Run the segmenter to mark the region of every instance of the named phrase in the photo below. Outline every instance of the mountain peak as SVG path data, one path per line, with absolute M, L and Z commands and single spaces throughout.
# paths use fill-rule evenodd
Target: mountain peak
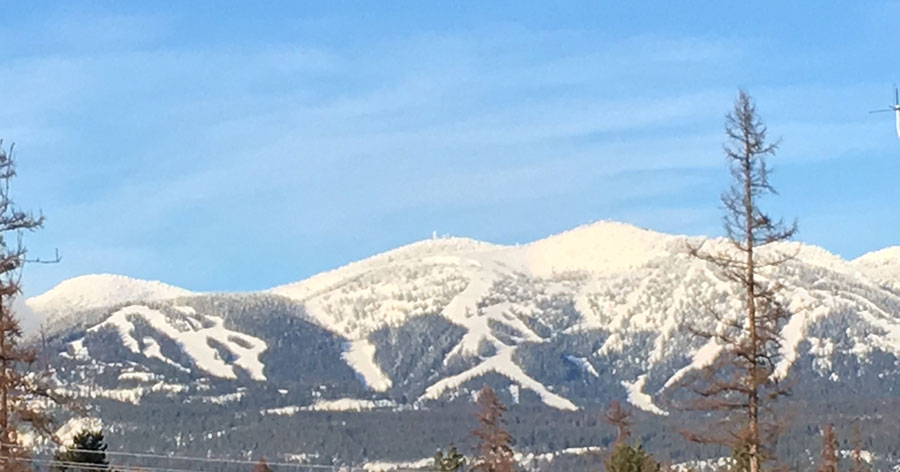
M 900 291 L 900 246 L 893 246 L 867 253 L 851 261 L 850 264 L 853 268 L 861 272 L 881 285 L 895 290 Z
M 900 246 L 892 246 L 866 253 L 851 261 L 855 265 L 868 266 L 872 267 L 876 266 L 893 265 L 900 263 Z
M 65 280 L 43 294 L 27 299 L 26 303 L 33 311 L 46 315 L 52 315 L 61 311 L 72 312 L 112 305 L 135 300 L 159 300 L 191 295 L 190 291 L 158 281 L 145 280 L 114 274 L 88 274 Z
M 629 224 L 613 221 L 603 220 L 597 222 L 581 226 L 531 243 L 522 248 L 522 256 L 533 273 L 540 275 L 572 270 L 595 272 L 612 272 L 631 269 L 639 266 L 654 258 L 671 251 L 673 245 L 683 242 L 686 237 L 659 233 Z

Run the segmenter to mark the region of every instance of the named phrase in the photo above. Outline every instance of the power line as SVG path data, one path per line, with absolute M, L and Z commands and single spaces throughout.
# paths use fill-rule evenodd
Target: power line
M 221 458 L 222 459 L 173 455 L 169 455 L 122 451 L 101 451 L 66 447 L 67 451 L 98 454 L 104 454 L 112 456 L 120 456 L 146 458 L 165 459 L 171 459 L 189 461 L 224 463 L 231 463 L 247 465 L 253 465 L 259 461 Z M 301 466 L 315 468 L 323 468 L 332 469 L 333 466 L 310 464 L 304 464 L 296 462 L 273 462 L 265 461 L 269 465 L 274 465 L 294 467 Z M 21 449 L 28 449 L 28 447 L 14 444 L 6 444 L 0 443 L 0 445 Z
M 186 456 L 120 451 L 101 451 L 66 447 L 66 451 L 94 454 L 105 454 L 109 456 L 118 456 L 140 458 L 163 459 L 230 464 L 255 465 L 259 461 L 222 458 L 210 458 Z M 266 465 L 306 469 L 333 470 L 342 468 L 352 470 L 365 470 L 364 468 L 344 466 L 315 464 L 306 464 L 298 462 L 272 462 L 266 461 Z M 159 468 L 146 467 L 145 470 L 152 469 L 162 472 L 196 472 L 192 470 Z M 29 449 L 28 447 L 16 444 L 10 444 L 0 443 L 0 445 L 20 449 Z M 399 472 L 405 470 L 409 471 L 422 470 L 420 469 L 402 468 L 392 469 Z M 0 459 L 4 458 L 0 455 Z
M 176 469 L 152 467 L 121 465 L 116 464 L 103 466 L 98 464 L 84 463 L 68 461 L 61 461 L 49 459 L 40 459 L 24 457 L 18 457 L 0 456 L 0 460 L 7 461 L 29 462 L 37 464 L 42 464 L 57 465 L 85 470 L 109 472 L 114 469 L 120 469 L 137 472 L 141 471 L 162 472 L 204 472 L 204 471 L 184 469 Z

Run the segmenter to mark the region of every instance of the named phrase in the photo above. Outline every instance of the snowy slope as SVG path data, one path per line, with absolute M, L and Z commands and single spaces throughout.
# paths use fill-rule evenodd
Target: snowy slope
M 531 273 L 537 276 L 549 276 L 557 272 L 574 271 L 586 271 L 596 273 L 610 273 L 624 271 L 636 268 L 656 258 L 685 249 L 686 237 L 658 233 L 622 223 L 606 221 L 582 226 L 529 244 L 512 252 L 512 256 Z
M 657 233 L 621 223 L 606 221 L 584 226 L 522 246 L 501 246 L 460 238 L 438 239 L 418 242 L 294 283 L 272 288 L 269 292 L 306 303 L 310 312 L 323 326 L 353 338 L 359 338 L 384 325 L 400 322 L 410 317 L 444 308 L 448 319 L 460 322 L 466 317 L 465 311 L 484 297 L 498 275 L 526 274 L 537 277 L 548 277 L 560 272 L 581 271 L 598 274 L 617 273 L 638 267 L 653 259 L 684 249 L 687 238 Z
M 715 327 L 708 310 L 734 315 L 741 313 L 739 293 L 709 265 L 686 254 L 689 243 L 715 252 L 729 248 L 723 240 L 662 234 L 620 223 L 601 221 L 520 246 L 502 246 L 461 238 L 434 239 L 415 243 L 294 283 L 266 291 L 302 306 L 309 319 L 343 341 L 342 361 L 370 391 L 374 402 L 380 395 L 407 396 L 421 403 L 456 398 L 483 377 L 502 378 L 516 391 L 527 392 L 551 407 L 566 410 L 577 409 L 597 391 L 618 396 L 651 413 L 666 414 L 654 401 L 690 372 L 711 363 L 722 347 L 691 336 L 685 328 L 728 329 L 725 322 Z M 796 258 L 766 277 L 775 277 L 786 285 L 785 297 L 793 316 L 783 328 L 783 358 L 776 375 L 788 376 L 799 360 L 812 355 L 812 368 L 825 380 L 841 377 L 833 371 L 848 359 L 864 364 L 881 354 L 900 358 L 900 289 L 900 248 L 890 248 L 848 262 L 821 248 L 796 242 L 770 247 L 761 257 L 790 253 Z M 92 329 L 115 328 L 128 352 L 170 363 L 178 362 L 164 355 L 155 340 L 133 337 L 135 316 L 181 346 L 197 368 L 219 378 L 234 379 L 237 366 L 258 380 L 267 377 L 262 352 L 277 341 L 225 329 L 215 312 L 183 314 L 204 321 L 204 327 L 174 328 L 172 316 L 136 307 L 113 313 Z M 28 302 L 34 309 L 73 313 L 88 307 L 110 306 L 136 300 L 151 301 L 188 295 L 187 291 L 155 282 L 138 281 L 117 276 L 89 276 L 68 281 Z M 399 335 L 389 347 L 378 343 L 385 330 L 398 330 L 428 316 L 443 322 L 419 327 L 422 332 Z M 228 349 L 235 358 L 226 364 L 209 345 L 209 338 Z M 90 356 L 76 338 L 68 354 L 73 358 Z M 435 339 L 449 343 L 438 353 L 430 343 Z M 446 338 L 449 326 L 459 330 L 459 337 Z M 380 356 L 387 347 L 394 353 L 388 358 Z M 893 372 L 878 371 L 889 379 Z
M 45 316 L 51 316 L 63 313 L 70 313 L 135 301 L 147 301 L 162 300 L 191 295 L 190 291 L 160 282 L 136 279 L 120 275 L 106 274 L 94 274 L 81 276 L 66 280 L 44 293 L 26 300 L 27 307 Z
M 871 279 L 895 291 L 900 292 L 900 246 L 894 246 L 884 249 L 867 253 L 852 261 L 850 265 L 864 274 Z
M 708 322 L 709 301 L 715 301 L 719 310 L 739 313 L 740 305 L 732 287 L 703 262 L 686 257 L 687 246 L 703 243 L 708 250 L 727 250 L 725 241 L 657 233 L 621 223 L 601 221 L 521 246 L 497 246 L 461 239 L 423 241 L 272 291 L 302 302 L 321 326 L 352 339 L 354 347 L 364 345 L 367 336 L 381 327 L 399 325 L 416 316 L 436 312 L 466 332 L 444 360 L 445 366 L 459 359 L 473 361 L 470 368 L 431 384 L 421 399 L 437 398 L 468 380 L 490 372 L 499 373 L 519 387 L 534 391 L 549 405 L 568 409 L 568 400 L 534 385 L 536 381 L 514 363 L 519 345 L 553 342 L 553 335 L 538 334 L 531 327 L 543 324 L 569 332 L 609 331 L 608 337 L 592 359 L 595 363 L 632 355 L 634 345 L 647 345 L 643 355 L 633 359 L 634 376 L 621 379 L 629 397 L 642 409 L 662 413 L 645 390 L 649 373 L 668 368 L 668 387 L 692 370 L 708 364 L 721 350 L 713 343 L 702 343 L 685 333 L 684 326 Z M 859 332 L 874 331 L 865 337 L 852 337 L 844 342 L 847 352 L 861 355 L 873 344 L 891 353 L 900 353 L 896 335 L 898 320 L 892 309 L 899 301 L 879 287 L 900 278 L 900 268 L 890 251 L 849 263 L 821 248 L 798 243 L 789 243 L 769 248 L 769 255 L 792 254 L 797 257 L 777 275 L 787 281 L 791 308 L 796 314 L 784 328 L 784 359 L 777 374 L 787 375 L 811 326 L 837 313 L 858 312 Z M 383 391 L 392 381 L 371 365 L 372 353 L 345 356 L 363 377 L 370 376 L 373 389 Z M 554 299 L 570 299 L 580 315 L 574 322 L 548 322 L 547 302 Z M 863 301 L 871 290 L 890 299 L 868 306 Z M 859 293 L 835 294 L 835 289 L 852 284 Z M 686 359 L 676 370 L 667 366 L 678 356 Z
M 197 368 L 217 377 L 229 379 L 237 378 L 235 366 L 245 370 L 254 380 L 265 381 L 264 368 L 258 357 L 268 348 L 265 342 L 257 338 L 224 328 L 222 318 L 206 315 L 198 315 L 194 309 L 189 307 L 175 307 L 183 316 L 174 318 L 161 311 L 138 305 L 130 305 L 115 312 L 105 321 L 89 329 L 88 332 L 95 332 L 107 327 L 117 330 L 125 347 L 134 353 L 151 358 L 156 358 L 173 365 L 180 364 L 162 354 L 156 341 L 151 338 L 145 338 L 138 340 L 135 336 L 135 318 L 139 318 L 156 330 L 179 345 L 190 360 L 188 365 L 181 365 L 186 370 Z M 72 355 L 76 355 L 82 346 L 76 339 Z M 225 359 L 216 345 L 227 351 L 232 359 Z

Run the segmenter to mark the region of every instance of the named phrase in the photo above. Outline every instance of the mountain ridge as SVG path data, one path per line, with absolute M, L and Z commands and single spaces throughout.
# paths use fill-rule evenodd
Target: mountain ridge
M 695 358 L 663 383 L 664 388 L 688 369 L 699 367 L 717 350 L 711 345 L 699 346 L 679 334 L 683 321 L 697 318 L 696 299 L 732 291 L 703 262 L 686 257 L 687 244 L 706 244 L 716 249 L 729 247 L 723 239 L 664 234 L 622 223 L 605 221 L 585 225 L 522 245 L 511 246 L 492 244 L 465 238 L 439 238 L 412 243 L 302 280 L 255 293 L 282 296 L 302 305 L 309 320 L 347 340 L 343 359 L 374 392 L 387 392 L 394 383 L 375 359 L 378 351 L 371 338 L 374 333 L 425 315 L 436 315 L 465 331 L 443 360 L 443 368 L 479 359 L 475 365 L 440 380 L 418 395 L 422 400 L 438 398 L 444 391 L 487 372 L 496 372 L 567 408 L 575 406 L 541 388 L 536 380 L 517 367 L 518 345 L 549 343 L 556 336 L 594 330 L 612 330 L 596 353 L 607 356 L 617 355 L 636 333 L 657 337 L 654 346 L 648 353 L 648 366 L 668 359 L 674 339 Z M 44 294 L 26 301 L 34 311 L 49 307 L 52 316 L 132 302 L 156 302 L 199 295 L 167 284 L 111 275 L 96 275 L 67 280 Z M 862 284 L 890 289 L 896 280 L 889 278 L 891 248 L 847 261 L 819 247 L 791 241 L 772 249 L 792 253 L 806 270 L 824 270 Z M 532 284 L 546 297 L 572 300 L 563 321 L 547 322 L 540 300 L 489 302 L 498 286 L 510 285 L 516 291 L 516 284 Z M 791 307 L 798 311 L 793 323 L 785 327 L 789 346 L 796 348 L 803 336 L 796 334 L 822 314 L 802 314 L 805 305 L 830 300 L 804 289 L 793 292 Z M 652 286 L 672 288 L 660 301 L 645 299 Z M 872 321 L 893 338 L 894 321 L 876 318 Z M 643 386 L 650 370 L 622 382 Z M 797 354 L 792 351 L 783 352 L 789 361 L 778 370 L 784 374 Z M 101 294 L 79 289 L 97 285 Z M 609 293 L 609 286 L 622 286 L 617 294 Z M 672 280 L 669 275 L 681 272 L 681 280 Z M 645 393 L 638 390 L 630 393 L 636 399 Z M 879 276 L 867 283 L 869 271 Z
M 298 287 L 305 284 L 327 286 L 329 278 L 350 270 L 363 270 L 379 262 L 390 262 L 394 259 L 407 259 L 411 257 L 408 253 L 420 248 L 425 248 L 424 254 L 438 252 L 446 248 L 455 246 L 456 252 L 466 253 L 489 252 L 515 252 L 524 253 L 526 258 L 541 258 L 534 249 L 543 246 L 566 246 L 560 242 L 575 239 L 588 239 L 587 236 L 600 234 L 593 242 L 609 242 L 609 228 L 627 231 L 634 235 L 643 235 L 688 241 L 723 240 L 715 237 L 663 233 L 627 223 L 610 220 L 599 220 L 523 244 L 507 245 L 487 242 L 465 237 L 437 237 L 417 241 L 330 269 L 299 280 L 256 291 L 234 293 L 275 293 L 302 300 L 315 290 L 303 289 L 298 294 L 288 295 Z M 171 290 L 171 298 L 199 293 L 185 288 L 174 286 L 158 280 L 135 278 L 124 274 L 90 273 L 65 279 L 46 291 L 26 299 L 30 308 L 41 311 L 49 304 L 45 300 L 60 298 L 56 293 L 67 286 L 78 283 L 82 285 L 97 284 L 107 290 L 108 281 L 120 281 L 151 287 L 144 291 L 151 291 L 154 286 Z M 845 259 L 819 246 L 801 242 L 791 242 L 807 250 L 815 251 L 831 259 L 859 267 L 861 271 L 891 265 L 891 261 L 900 261 L 900 246 L 892 246 L 871 251 L 852 259 Z M 562 265 L 561 270 L 583 269 L 587 267 L 569 263 Z M 102 305 L 103 300 L 96 301 L 85 305 L 73 304 L 77 308 L 87 308 Z M 552 273 L 554 264 L 547 264 L 550 268 L 534 269 L 533 273 Z M 558 252 L 571 253 L 574 248 L 566 248 Z M 633 261 L 627 266 L 632 267 L 637 264 Z M 626 244 L 631 245 L 634 240 L 628 240 Z
M 196 293 L 163 287 L 140 300 L 140 282 L 129 278 L 123 294 L 105 293 L 124 279 L 102 277 L 90 302 L 56 307 L 58 314 L 46 337 L 55 355 L 54 367 L 63 383 L 120 413 L 119 423 L 135 421 L 128 404 L 175 405 L 243 405 L 242 415 L 289 419 L 322 411 L 377 415 L 435 411 L 466 401 L 484 384 L 491 385 L 511 407 L 548 409 L 563 415 L 594 411 L 614 399 L 630 403 L 639 413 L 659 418 L 679 415 L 668 403 L 684 376 L 716 359 L 724 347 L 689 335 L 684 326 L 697 325 L 716 330 L 726 325 L 708 316 L 710 307 L 740 319 L 740 291 L 705 262 L 687 255 L 688 245 L 703 244 L 707 250 L 728 250 L 724 239 L 663 234 L 615 222 L 599 222 L 518 246 L 497 245 L 464 238 L 442 238 L 417 242 L 296 282 L 253 293 Z M 888 399 L 900 396 L 900 292 L 894 288 L 892 250 L 848 261 L 818 247 L 792 241 L 762 251 L 796 256 L 763 276 L 785 282 L 784 298 L 793 316 L 780 329 L 785 342 L 776 374 L 794 377 L 800 396 L 815 394 L 830 402 L 848 395 Z M 173 415 L 190 415 L 185 406 L 170 406 Z

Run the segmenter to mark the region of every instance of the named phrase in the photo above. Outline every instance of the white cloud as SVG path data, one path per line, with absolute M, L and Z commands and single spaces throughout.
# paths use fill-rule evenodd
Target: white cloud
M 732 101 L 738 61 L 778 60 L 754 57 L 756 42 L 685 37 L 643 36 L 601 42 L 576 31 L 536 32 L 514 25 L 475 31 L 415 35 L 368 44 L 352 50 L 298 43 L 242 43 L 170 47 L 162 42 L 171 26 L 167 18 L 104 17 L 61 25 L 57 38 L 83 38 L 83 45 L 60 46 L 48 39 L 43 50 L 0 63 L 0 124 L 0 134 L 21 143 L 23 202 L 40 204 L 49 216 L 47 231 L 34 240 L 38 251 L 64 241 L 65 268 L 42 274 L 151 270 L 182 270 L 175 241 L 208 239 L 213 247 L 200 249 L 197 263 L 217 264 L 215 245 L 266 234 L 284 235 L 278 243 L 290 245 L 298 233 L 354 232 L 381 216 L 424 207 L 441 208 L 485 205 L 581 193 L 612 204 L 687 192 L 704 180 L 690 171 L 724 166 L 720 151 L 722 117 Z M 811 97 L 787 86 L 762 89 L 761 111 L 772 110 L 772 130 L 787 137 L 782 155 L 799 163 L 881 148 L 867 122 L 799 113 L 800 119 L 790 119 Z M 621 215 L 643 222 L 658 219 L 663 227 L 706 223 L 684 210 L 665 208 L 634 212 L 630 208 Z

